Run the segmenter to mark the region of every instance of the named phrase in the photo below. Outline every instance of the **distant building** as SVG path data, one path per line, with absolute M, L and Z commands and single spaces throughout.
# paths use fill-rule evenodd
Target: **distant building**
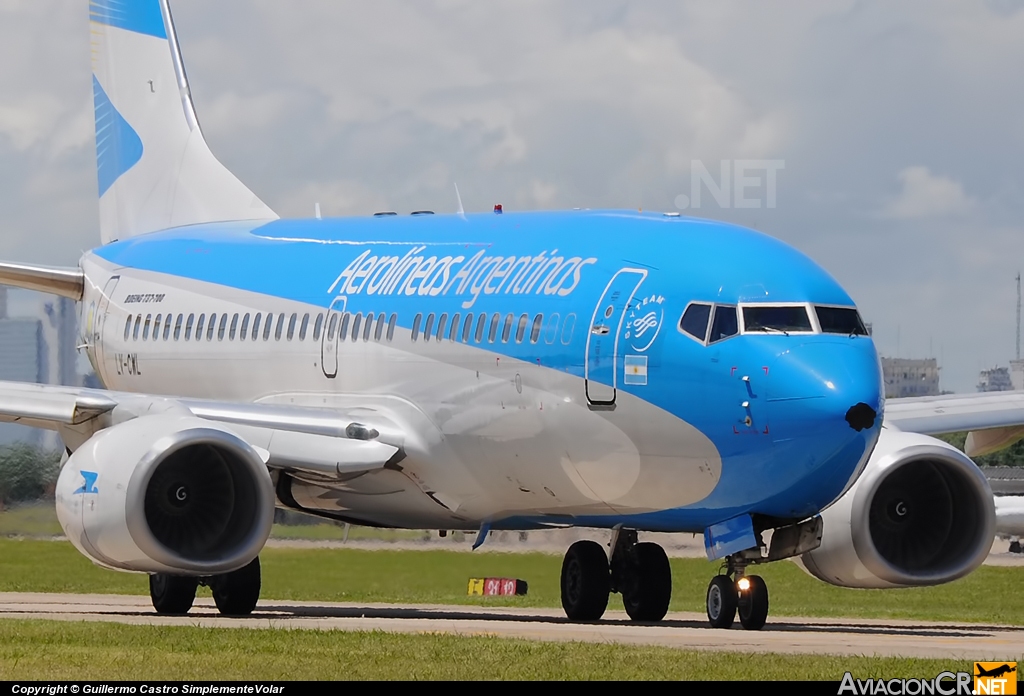
M 46 383 L 49 378 L 47 345 L 44 336 L 43 323 L 40 319 L 26 318 L 13 319 L 7 318 L 6 299 L 6 291 L 0 295 L 0 380 L 36 383 Z M 16 424 L 0 423 L 0 444 L 9 444 L 16 441 L 27 442 L 38 445 L 42 443 L 42 431 L 32 430 Z
M 1010 377 L 1013 390 L 1024 390 L 1024 360 L 1010 360 Z
M 886 398 L 894 398 L 939 395 L 939 369 L 936 358 L 919 359 L 887 358 L 881 358 Z
M 1014 389 L 1009 368 L 1003 367 L 996 367 L 989 370 L 984 370 L 980 372 L 977 388 L 978 392 L 987 392 L 1010 391 Z

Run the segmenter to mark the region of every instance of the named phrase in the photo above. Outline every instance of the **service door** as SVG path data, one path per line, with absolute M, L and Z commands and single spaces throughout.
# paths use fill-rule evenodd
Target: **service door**
M 646 277 L 647 271 L 638 269 L 624 268 L 616 273 L 608 284 L 595 308 L 588 332 L 584 370 L 586 397 L 591 408 L 613 408 L 615 404 L 618 374 L 620 370 L 619 340 L 627 309 L 639 286 Z
M 109 347 L 115 342 L 117 329 L 116 322 L 111 322 L 110 309 L 111 298 L 120 280 L 120 276 L 111 276 L 104 287 L 93 320 L 93 331 L 89 339 L 96 357 L 96 362 L 93 366 L 96 373 L 101 379 L 105 379 L 106 358 L 109 353 Z
M 337 297 L 332 303 L 328 312 L 322 335 L 322 358 L 321 362 L 324 375 L 329 378 L 336 378 L 338 370 L 338 330 L 340 325 L 341 317 L 345 310 L 347 297 Z

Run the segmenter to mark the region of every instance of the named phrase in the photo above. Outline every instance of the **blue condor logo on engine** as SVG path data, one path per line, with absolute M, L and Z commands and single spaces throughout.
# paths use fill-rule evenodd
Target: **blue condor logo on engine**
M 365 251 L 353 260 L 339 275 L 328 290 L 328 294 L 350 295 L 403 295 L 436 296 L 441 295 L 468 296 L 462 304 L 463 308 L 471 308 L 481 294 L 490 295 L 502 293 L 508 295 L 537 294 L 567 296 L 578 287 L 583 267 L 597 263 L 598 258 L 558 255 L 558 250 L 540 252 L 535 256 L 487 256 L 483 249 L 468 259 L 461 255 L 428 255 L 427 246 L 419 245 L 402 256 L 374 254 L 372 249 Z

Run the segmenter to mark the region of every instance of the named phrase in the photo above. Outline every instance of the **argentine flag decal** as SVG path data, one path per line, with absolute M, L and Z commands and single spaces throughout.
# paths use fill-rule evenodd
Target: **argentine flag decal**
M 628 385 L 647 385 L 648 381 L 648 361 L 647 356 L 626 355 L 624 359 L 624 383 Z

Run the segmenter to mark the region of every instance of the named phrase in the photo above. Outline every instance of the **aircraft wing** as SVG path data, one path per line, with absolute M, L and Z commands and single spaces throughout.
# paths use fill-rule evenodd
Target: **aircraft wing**
M 404 433 L 387 414 L 368 408 L 354 412 L 341 409 L 272 404 L 230 402 L 117 392 L 102 390 L 0 381 L 0 422 L 10 422 L 89 437 L 91 433 L 124 421 L 171 409 L 187 409 L 193 416 L 227 425 L 255 448 L 270 468 L 294 469 L 326 475 L 339 475 L 379 469 L 403 458 Z
M 895 399 L 886 399 L 884 419 L 886 425 L 905 431 L 931 435 L 968 431 L 964 452 L 972 458 L 1001 450 L 1024 438 L 1024 392 L 1005 391 Z

